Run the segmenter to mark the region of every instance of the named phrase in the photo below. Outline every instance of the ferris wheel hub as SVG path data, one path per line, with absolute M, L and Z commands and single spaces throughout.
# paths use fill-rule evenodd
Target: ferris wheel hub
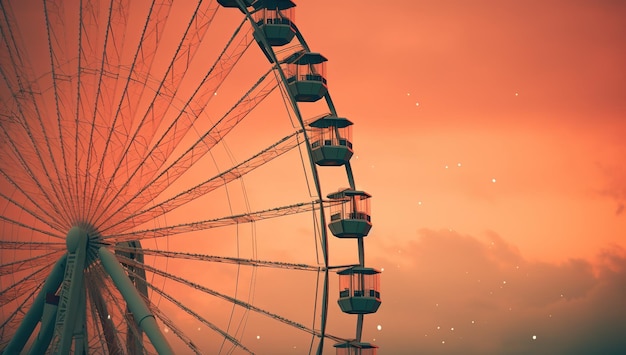
M 91 265 L 97 258 L 97 250 L 107 243 L 103 243 L 101 236 L 95 228 L 89 224 L 85 223 L 78 223 L 69 230 L 66 236 L 66 246 L 68 253 L 73 254 L 77 253 L 83 239 L 85 242 L 82 252 L 86 252 L 86 260 L 85 267 Z
M 66 246 L 69 253 L 76 253 L 77 250 L 82 238 L 88 238 L 87 233 L 81 228 L 77 226 L 73 226 L 69 231 L 66 238 Z

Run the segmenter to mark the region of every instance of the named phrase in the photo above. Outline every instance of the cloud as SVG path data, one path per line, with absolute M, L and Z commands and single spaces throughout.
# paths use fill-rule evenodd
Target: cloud
M 626 168 L 620 165 L 610 165 L 597 163 L 605 178 L 605 182 L 603 187 L 599 189 L 599 194 L 614 200 L 617 205 L 615 212 L 616 215 L 620 215 L 624 212 L 626 201 Z
M 616 244 L 601 251 L 595 260 L 572 259 L 560 264 L 526 260 L 516 248 L 494 233 L 488 233 L 485 240 L 448 231 L 420 230 L 417 238 L 404 245 L 387 247 L 389 255 L 370 262 L 385 268 L 381 279 L 383 303 L 377 314 L 366 317 L 366 338 L 371 337 L 384 353 L 405 354 L 421 353 L 436 354 L 581 354 L 598 353 L 609 354 L 626 353 L 626 340 L 622 335 L 621 326 L 626 316 L 626 250 Z M 383 325 L 383 331 L 377 332 L 370 323 Z

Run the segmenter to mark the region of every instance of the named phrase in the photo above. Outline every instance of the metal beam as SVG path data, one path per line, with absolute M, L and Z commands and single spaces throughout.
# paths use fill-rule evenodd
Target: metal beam
M 76 322 L 83 322 L 83 315 L 85 311 L 85 305 L 81 300 L 84 296 L 84 273 L 87 251 L 88 234 L 79 227 L 72 227 L 68 233 L 66 242 L 68 251 L 67 263 L 63 283 L 61 287 L 59 305 L 57 311 L 55 331 L 55 337 L 58 337 L 58 343 L 53 342 L 53 352 L 63 354 L 69 354 L 74 337 L 81 338 L 84 334 L 75 332 Z M 84 323 L 80 327 L 84 329 Z
M 173 350 L 168 343 L 157 325 L 154 315 L 152 314 L 135 287 L 113 253 L 112 253 L 104 247 L 101 247 L 98 252 L 103 266 L 105 270 L 110 276 L 114 284 L 122 295 L 139 326 L 147 335 L 157 352 L 161 355 L 175 354 Z
M 36 355 L 45 353 L 47 348 L 48 348 L 54 333 L 55 322 L 58 305 L 58 296 L 49 293 L 50 300 L 47 296 L 46 302 L 44 306 L 43 314 L 41 320 L 41 325 L 39 333 L 28 354 Z
M 26 344 L 37 324 L 41 320 L 43 312 L 46 294 L 49 293 L 55 293 L 63 280 L 66 263 L 67 255 L 66 253 L 57 261 L 30 308 L 22 320 L 16 332 L 4 351 L 4 354 L 20 354 Z

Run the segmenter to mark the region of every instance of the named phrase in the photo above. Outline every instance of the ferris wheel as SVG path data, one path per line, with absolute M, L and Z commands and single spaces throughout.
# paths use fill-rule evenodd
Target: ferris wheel
M 0 354 L 57 354 L 320 353 L 376 355 L 377 346 L 362 340 L 364 316 L 376 312 L 381 304 L 379 271 L 365 265 L 364 239 L 371 230 L 370 194 L 357 188 L 350 162 L 353 152 L 350 119 L 339 116 L 328 91 L 325 56 L 310 49 L 295 22 L 295 3 L 290 0 L 235 0 L 199 1 L 147 0 L 68 0 L 0 1 Z

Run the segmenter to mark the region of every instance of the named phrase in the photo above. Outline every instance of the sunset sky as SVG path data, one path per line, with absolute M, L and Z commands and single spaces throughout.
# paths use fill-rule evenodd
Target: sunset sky
M 626 354 L 626 162 L 626 2 L 611 0 L 401 0 L 397 1 L 297 0 L 295 22 L 312 50 L 327 57 L 326 80 L 339 115 L 354 122 L 352 167 L 357 188 L 372 195 L 372 232 L 365 238 L 365 265 L 381 270 L 381 307 L 377 313 L 365 316 L 362 341 L 379 345 L 378 354 Z M 243 224 L 189 233 L 189 239 L 147 240 L 144 247 L 234 256 L 235 242 L 222 236 L 236 234 L 236 256 L 283 262 L 319 263 L 319 252 L 299 237 L 314 239 L 310 215 L 258 222 L 254 230 Z M 250 173 L 244 185 L 219 190 L 182 207 L 179 213 L 146 221 L 150 228 L 282 206 L 312 198 L 296 148 L 272 167 Z M 166 259 L 166 269 L 199 284 L 206 283 L 273 311 L 295 321 L 310 322 L 312 313 L 300 296 L 315 298 L 316 276 L 302 276 L 259 268 L 258 275 L 227 266 Z M 278 94 L 260 106 L 225 145 L 220 142 L 209 157 L 157 197 L 167 197 L 182 190 L 181 186 L 220 172 L 266 147 L 269 137 L 292 131 Z M 178 288 L 176 282 L 152 276 L 151 284 L 165 286 L 188 307 L 220 319 L 232 330 L 228 314 L 239 320 L 235 334 L 259 353 L 287 353 L 298 340 L 308 344 L 310 335 L 284 333 L 238 310 L 231 304 Z M 41 108 L 54 112 L 51 87 L 45 75 L 50 72 L 44 17 L 24 3 L 12 2 L 18 17 L 26 57 L 33 66 L 32 76 L 42 88 Z M 224 87 L 204 93 L 215 98 L 207 107 L 216 111 L 229 109 L 231 103 L 221 99 L 236 89 L 244 90 L 259 77 L 249 73 L 269 66 L 260 53 L 243 59 Z M 336 303 L 337 280 L 332 275 L 328 332 L 348 336 L 354 333 L 354 317 L 341 314 Z M 159 58 L 180 34 L 168 27 L 158 45 L 145 44 L 145 53 L 158 53 L 154 65 L 144 63 L 151 80 L 163 73 L 168 62 Z M 221 9 L 210 39 L 226 40 L 242 16 L 236 9 Z M 143 22 L 133 21 L 116 69 L 123 76 Z M 353 262 L 355 252 L 336 240 L 331 242 L 330 259 L 334 265 Z M 136 86 L 130 89 L 129 112 L 146 108 L 152 91 Z M 188 331 L 197 326 L 159 296 L 155 304 Z M 159 98 L 161 117 L 176 117 L 183 101 Z M 209 120 L 198 120 L 190 131 L 194 141 L 217 117 L 207 108 Z M 321 172 L 323 192 L 336 191 L 337 173 Z M 175 98 L 188 97 L 200 75 L 188 75 Z M 6 120 L 6 136 L 27 146 L 27 136 L 12 135 L 22 127 Z M 3 217 L 31 218 L 3 199 Z M 0 81 L 3 109 L 9 112 L 15 96 Z M 0 225 L 7 241 L 23 238 L 9 222 Z M 124 85 L 112 79 L 105 79 L 113 103 Z M 68 32 L 58 46 L 58 54 L 77 41 L 77 34 Z M 73 110 L 70 82 L 59 81 L 60 91 Z M 216 344 L 198 327 L 194 339 L 199 345 Z M 199 54 L 213 57 L 223 47 L 202 44 Z M 85 70 L 86 93 L 95 95 L 95 77 Z M 76 60 L 73 52 L 58 65 L 71 71 Z M 19 195 L 3 177 L 1 191 L 8 196 Z M 113 110 L 103 104 L 101 127 L 105 127 Z M 142 171 L 132 182 L 141 187 L 151 174 Z M 15 282 L 17 275 L 4 275 L 0 289 Z M 25 257 L 14 250 L 2 252 L 5 259 Z M 0 165 L 6 172 L 15 163 L 5 156 Z M 173 152 L 183 151 L 191 141 L 182 139 Z M 123 121 L 116 130 L 130 129 L 136 122 Z M 76 154 L 76 170 L 89 165 Z M 67 22 L 56 24 L 74 28 L 70 11 Z M 240 233 L 254 242 L 239 244 Z M 188 71 L 207 69 L 202 61 Z M 100 65 L 95 55 L 85 67 Z M 157 200 L 148 193 L 144 207 Z M 115 182 L 125 184 L 127 176 L 120 174 Z M 114 207 L 129 194 L 110 201 Z M 130 10 L 141 14 L 143 3 Z M 305 282 L 313 291 L 295 286 Z M 240 278 L 257 282 L 232 282 Z M 164 128 L 155 124 L 153 134 Z
M 380 354 L 491 354 L 623 353 L 626 345 L 621 329 L 626 319 L 626 213 L 626 138 L 626 4 L 616 1 L 425 1 L 371 2 L 366 1 L 300 1 L 297 22 L 313 48 L 328 57 L 329 86 L 340 113 L 354 121 L 355 147 L 358 157 L 352 159 L 358 184 L 374 196 L 372 204 L 374 229 L 366 241 L 368 264 L 384 268 L 382 279 L 383 304 L 377 314 L 366 318 L 366 338 L 376 339 Z

